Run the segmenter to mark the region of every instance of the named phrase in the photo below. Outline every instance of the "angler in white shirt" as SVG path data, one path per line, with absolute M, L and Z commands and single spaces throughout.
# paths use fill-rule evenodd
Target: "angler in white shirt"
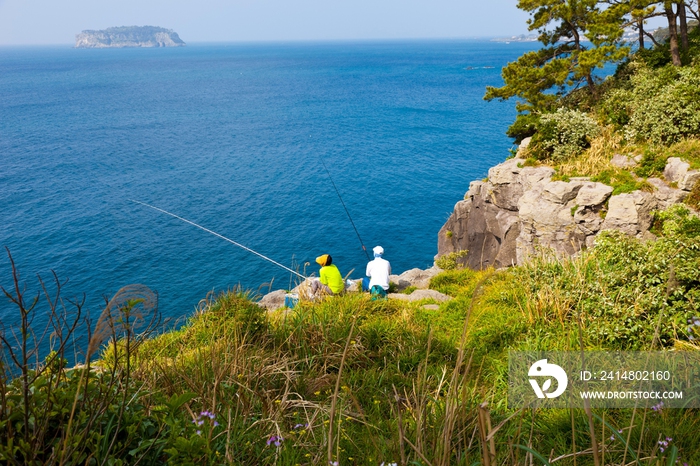
M 385 291 L 389 289 L 389 276 L 391 273 L 391 266 L 389 262 L 382 257 L 384 249 L 380 246 L 373 247 L 374 259 L 367 264 L 366 273 L 367 278 L 363 278 L 363 289 L 368 292 L 375 285 L 382 287 Z

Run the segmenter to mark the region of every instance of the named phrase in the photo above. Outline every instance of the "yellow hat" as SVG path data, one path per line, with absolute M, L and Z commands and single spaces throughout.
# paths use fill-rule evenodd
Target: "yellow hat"
M 329 261 L 330 257 L 328 254 L 325 254 L 318 257 L 317 257 L 315 261 L 320 265 L 322 266 L 326 266 Z

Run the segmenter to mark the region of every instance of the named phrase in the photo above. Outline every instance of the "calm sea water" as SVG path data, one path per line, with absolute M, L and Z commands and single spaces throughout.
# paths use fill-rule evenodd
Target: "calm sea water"
M 344 275 L 354 268 L 353 277 L 360 277 L 366 262 L 358 239 L 320 161 L 324 160 L 368 249 L 381 243 L 396 272 L 432 265 L 438 231 L 472 180 L 484 177 L 489 167 L 505 159 L 511 142 L 503 133 L 514 117 L 513 103 L 486 102 L 481 99 L 486 85 L 501 85 L 500 68 L 534 45 L 472 41 L 248 45 L 195 45 L 170 49 L 78 50 L 66 47 L 0 48 L 0 245 L 9 247 L 29 291 L 38 289 L 36 274 L 49 279 L 51 269 L 68 282 L 63 289 L 65 297 L 87 295 L 86 308 L 98 315 L 104 298 L 128 283 L 143 283 L 158 292 L 163 316 L 176 318 L 189 315 L 207 292 L 240 285 L 253 290 L 274 279 L 273 289 L 289 287 L 289 273 L 194 227 L 128 201 L 132 198 L 159 206 L 202 225 L 285 264 L 310 262 L 309 271 L 317 271 L 314 257 L 329 252 Z M 0 299 L 0 318 L 5 327 L 17 322 L 17 314 L 5 297 Z M 0 285 L 12 286 L 8 257 L 0 255 Z

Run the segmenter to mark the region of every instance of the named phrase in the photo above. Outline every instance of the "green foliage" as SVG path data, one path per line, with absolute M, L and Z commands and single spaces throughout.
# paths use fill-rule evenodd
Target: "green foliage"
M 612 125 L 618 130 L 622 129 L 630 122 L 630 111 L 629 107 L 630 95 L 630 91 L 626 89 L 621 89 L 611 89 L 605 96 L 604 100 L 600 103 L 598 112 L 601 116 L 604 123 Z
M 648 66 L 652 68 L 659 68 L 668 65 L 672 63 L 670 48 L 669 44 L 667 40 L 669 36 L 667 28 L 663 28 L 658 35 L 654 34 L 661 45 L 638 50 L 634 55 Z M 688 21 L 689 31 L 688 37 L 689 43 L 689 49 L 686 51 L 682 51 L 682 63 L 689 64 L 700 55 L 700 29 L 697 29 L 697 21 Z
M 639 165 L 635 170 L 636 175 L 646 178 L 651 177 L 658 177 L 662 175 L 665 168 L 668 156 L 648 148 L 644 152 L 644 153 Z
M 680 68 L 669 66 L 655 70 L 640 65 L 632 77 L 634 89 L 628 93 L 629 99 L 628 109 L 629 121 L 625 131 L 627 139 L 633 141 L 649 141 L 656 144 L 668 145 L 689 137 L 700 137 L 700 66 Z
M 538 31 L 540 42 L 545 46 L 540 50 L 528 52 L 503 68 L 502 74 L 505 85 L 499 88 L 487 87 L 485 100 L 517 98 L 522 99 L 517 105 L 518 112 L 540 113 L 554 110 L 558 99 L 570 88 L 575 88 L 584 83 L 593 88 L 595 84 L 594 69 L 603 67 L 605 63 L 619 61 L 627 55 L 629 49 L 620 45 L 624 9 L 617 6 L 601 9 L 595 1 L 581 0 L 519 0 L 517 7 L 531 14 L 529 29 Z M 591 46 L 584 45 L 584 39 L 589 39 Z
M 700 182 L 696 182 L 690 192 L 684 200 L 683 203 L 697 210 L 700 210 Z
M 506 134 L 515 139 L 515 143 L 520 143 L 524 139 L 532 136 L 536 133 L 540 118 L 539 115 L 531 113 L 519 113 L 516 118 L 513 124 L 507 129 Z
M 680 206 L 658 215 L 655 223 L 660 239 L 645 244 L 623 235 L 602 235 L 597 246 L 568 261 L 545 256 L 527 265 L 500 271 L 448 270 L 431 279 L 430 287 L 455 297 L 435 310 L 398 300 L 371 301 L 365 293 L 348 294 L 259 317 L 245 293 L 229 292 L 211 298 L 182 328 L 143 342 L 130 357 L 111 358 L 121 365 L 101 364 L 116 371 L 61 370 L 61 361 L 50 360 L 53 370 L 32 382 L 32 413 L 49 412 L 51 430 L 42 439 L 47 451 L 62 451 L 53 443 L 68 439 L 72 463 L 85 463 L 89 457 L 106 464 L 325 464 L 332 402 L 336 404 L 332 459 L 347 464 L 395 462 L 404 454 L 408 465 L 422 460 L 413 449 L 402 449 L 398 427 L 432 464 L 472 464 L 482 456 L 480 444 L 464 445 L 464 433 L 475 429 L 478 405 L 488 399 L 493 424 L 506 421 L 494 438 L 499 457 L 525 461 L 517 445 L 536 445 L 537 452 L 572 453 L 571 437 L 575 437 L 578 452 L 589 440 L 586 417 L 579 411 L 525 409 L 511 421 L 505 420 L 515 412 L 507 408 L 507 353 L 512 350 L 570 350 L 579 348 L 577 320 L 580 315 L 585 349 L 650 349 L 657 326 L 659 343 L 663 348 L 687 340 L 685 319 L 695 316 L 700 295 L 700 221 Z M 698 414 L 686 409 L 647 413 L 643 432 L 637 421 L 630 428 L 631 410 L 618 410 L 600 417 L 595 424 L 607 439 L 613 429 L 633 429 L 632 441 L 625 450 L 626 435 L 615 436 L 620 447 L 605 453 L 609 463 L 621 462 L 618 452 L 639 450 L 645 458 L 653 452 L 660 433 L 673 437 L 680 459 L 693 463 Z M 0 394 L 7 394 L 0 416 L 0 452 L 23 460 L 22 379 L 8 381 Z M 80 397 L 73 423 L 67 422 L 76 396 Z M 125 378 L 129 363 L 131 379 Z
M 676 204 L 665 211 L 658 212 L 655 218 L 660 233 L 667 237 L 675 237 L 687 239 L 700 238 L 700 218 L 691 214 L 687 208 L 680 204 Z
M 532 152 L 540 159 L 549 159 L 557 161 L 564 161 L 581 153 L 585 148 L 590 147 L 590 141 L 600 133 L 600 129 L 595 121 L 590 116 L 577 110 L 569 110 L 561 108 L 554 113 L 546 114 L 541 117 L 537 132 L 533 138 L 530 147 Z
M 591 181 L 600 182 L 613 187 L 613 191 L 612 195 L 627 193 L 637 190 L 644 190 L 649 191 L 654 188 L 645 181 L 637 181 L 630 172 L 619 168 L 609 170 L 605 170 L 599 174 L 591 178 Z
M 446 254 L 438 258 L 435 263 L 438 267 L 444 270 L 454 270 L 458 268 L 463 265 L 461 259 L 465 258 L 468 254 L 468 250 L 461 250 Z

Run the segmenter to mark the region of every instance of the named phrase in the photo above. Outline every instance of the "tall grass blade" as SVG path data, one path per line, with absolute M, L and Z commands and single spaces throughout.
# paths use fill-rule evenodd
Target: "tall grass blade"
M 540 461 L 541 461 L 544 466 L 551 466 L 549 462 L 542 455 L 536 451 L 526 446 L 518 444 L 516 444 L 512 446 L 514 446 L 523 450 L 530 453 L 531 454 Z
M 596 414 L 592 413 L 595 418 L 600 421 L 614 433 L 612 434 L 626 446 L 627 450 L 632 456 L 632 458 L 636 461 L 638 458 L 634 451 L 626 440 L 619 431 L 612 426 L 606 421 Z

